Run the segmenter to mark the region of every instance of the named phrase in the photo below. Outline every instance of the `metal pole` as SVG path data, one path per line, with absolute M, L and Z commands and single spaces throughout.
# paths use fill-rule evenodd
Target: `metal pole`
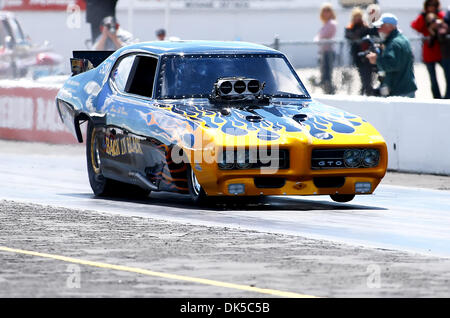
M 280 46 L 280 40 L 278 35 L 276 35 L 274 39 L 273 47 L 275 50 L 279 50 Z
M 165 15 L 165 21 L 164 23 L 167 36 L 169 34 L 170 34 L 170 0 L 166 0 Z
M 343 62 L 344 46 L 344 41 L 339 41 L 339 66 L 343 66 Z
M 128 13 L 128 30 L 132 35 L 133 33 L 133 24 L 134 6 L 134 0 L 129 0 Z

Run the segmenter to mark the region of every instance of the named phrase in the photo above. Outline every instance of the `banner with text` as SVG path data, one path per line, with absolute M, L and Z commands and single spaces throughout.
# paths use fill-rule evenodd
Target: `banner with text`
M 68 130 L 62 122 L 59 116 L 55 101 L 58 88 L 37 87 L 0 87 L 0 139 L 43 142 L 54 143 L 77 143 L 76 139 Z
M 68 6 L 76 4 L 80 7 L 80 9 L 84 10 L 86 6 L 85 1 L 81 0 L 0 0 L 0 9 L 4 10 L 13 11 L 66 11 Z

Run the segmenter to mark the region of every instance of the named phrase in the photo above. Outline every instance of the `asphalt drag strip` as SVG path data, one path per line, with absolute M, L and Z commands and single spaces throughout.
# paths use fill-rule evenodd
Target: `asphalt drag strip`
M 391 250 L 362 247 L 287 235 L 241 230 L 233 228 L 190 225 L 143 217 L 116 215 L 92 211 L 60 208 L 0 200 L 0 297 L 310 297 L 448 297 L 450 293 L 450 259 Z M 45 253 L 60 258 L 44 257 L 38 253 Z M 91 262 L 101 264 L 109 266 L 93 266 Z M 219 284 L 206 284 L 212 281 Z M 139 270 L 125 271 L 130 268 Z M 145 275 L 150 273 L 163 275 Z

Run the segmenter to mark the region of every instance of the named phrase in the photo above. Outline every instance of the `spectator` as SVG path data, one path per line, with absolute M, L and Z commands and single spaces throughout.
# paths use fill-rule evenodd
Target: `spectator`
M 374 67 L 364 56 L 360 57 L 360 53 L 365 51 L 369 48 L 364 46 L 366 42 L 362 41 L 363 38 L 369 35 L 378 35 L 376 29 L 369 28 L 363 20 L 363 11 L 358 7 L 353 9 L 351 16 L 351 21 L 345 30 L 345 38 L 349 40 L 350 44 L 350 53 L 352 58 L 353 64 L 357 68 L 361 82 L 361 95 L 373 95 L 372 78 Z
M 91 29 L 91 39 L 92 43 L 97 39 L 100 34 L 100 28 L 102 21 L 104 17 L 111 16 L 115 17 L 115 12 L 117 0 L 85 0 L 86 4 L 86 22 L 90 23 Z
M 427 68 L 430 77 L 431 87 L 432 93 L 434 98 L 441 98 L 441 95 L 436 75 L 436 64 L 440 63 L 441 65 L 442 57 L 439 41 L 429 41 L 430 34 L 429 29 L 426 22 L 426 15 L 429 13 L 433 13 L 437 15 L 440 19 L 444 19 L 444 12 L 440 10 L 440 0 L 426 0 L 424 3 L 424 8 L 420 15 L 411 23 L 411 27 L 425 37 L 422 47 L 422 58 Z
M 444 98 L 446 99 L 450 99 L 450 29 L 448 23 L 441 19 L 434 13 L 428 13 L 426 17 L 426 22 L 429 27 L 430 39 L 430 43 L 434 42 L 438 42 L 440 46 L 442 55 L 441 66 L 443 67 L 446 81 L 446 92 Z
M 337 26 L 335 11 L 330 3 L 324 3 L 321 7 L 320 14 L 320 18 L 323 24 L 323 25 L 319 32 L 315 38 L 315 41 L 323 41 L 319 45 L 320 60 L 321 78 L 321 85 L 323 89 L 325 94 L 333 94 L 335 91 L 332 81 L 333 66 L 335 58 L 334 44 L 330 42 L 334 39 L 336 32 L 336 24 Z
M 119 28 L 120 26 L 114 17 L 110 16 L 103 19 L 102 24 L 100 28 L 101 32 L 93 46 L 93 50 L 107 50 L 114 51 L 120 48 L 133 42 L 133 36 L 129 32 Z
M 371 28 L 373 27 L 373 23 L 379 19 L 381 15 L 381 10 L 378 4 L 370 4 L 366 9 L 366 11 L 364 15 L 364 19 L 368 26 Z
M 415 97 L 415 92 L 417 88 L 414 75 L 413 66 L 414 59 L 411 47 L 409 41 L 397 28 L 398 20 L 393 14 L 386 13 L 381 16 L 381 18 L 373 24 L 378 30 L 380 36 L 384 42 L 384 50 L 379 54 L 372 52 L 366 56 L 372 64 L 376 64 L 379 70 L 385 71 L 385 77 L 379 93 L 383 96 L 396 96 Z
M 444 22 L 448 25 L 450 26 L 450 6 L 448 6 L 447 11 L 444 18 Z
M 166 32 L 165 29 L 158 29 L 156 32 L 156 37 L 159 39 L 157 40 L 164 41 L 166 36 Z

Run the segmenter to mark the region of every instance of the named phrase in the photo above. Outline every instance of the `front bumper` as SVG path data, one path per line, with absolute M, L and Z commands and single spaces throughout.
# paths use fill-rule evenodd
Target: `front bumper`
M 217 164 L 204 165 L 198 170 L 193 169 L 208 196 L 237 196 L 282 195 L 319 195 L 342 194 L 372 194 L 386 173 L 387 165 L 387 150 L 385 144 L 371 145 L 370 147 L 380 150 L 380 158 L 378 166 L 370 168 L 318 169 L 311 169 L 311 147 L 308 152 L 299 147 L 290 149 L 290 165 L 288 169 L 282 169 L 266 173 L 259 169 L 239 170 L 221 170 L 217 168 Z M 331 149 L 336 147 L 326 147 Z
M 275 188 L 271 187 L 262 187 L 256 184 L 254 178 L 243 177 L 245 178 L 237 178 L 229 179 L 218 184 L 218 187 L 212 191 L 213 189 L 206 191 L 209 196 L 234 196 L 238 195 L 247 196 L 270 195 L 319 195 L 342 194 L 371 194 L 381 181 L 381 178 L 361 177 L 344 177 L 344 185 L 337 187 L 317 187 L 315 180 L 305 180 L 301 181 L 297 180 L 285 180 L 283 186 Z M 236 185 L 244 185 L 244 192 L 240 193 L 235 193 Z

